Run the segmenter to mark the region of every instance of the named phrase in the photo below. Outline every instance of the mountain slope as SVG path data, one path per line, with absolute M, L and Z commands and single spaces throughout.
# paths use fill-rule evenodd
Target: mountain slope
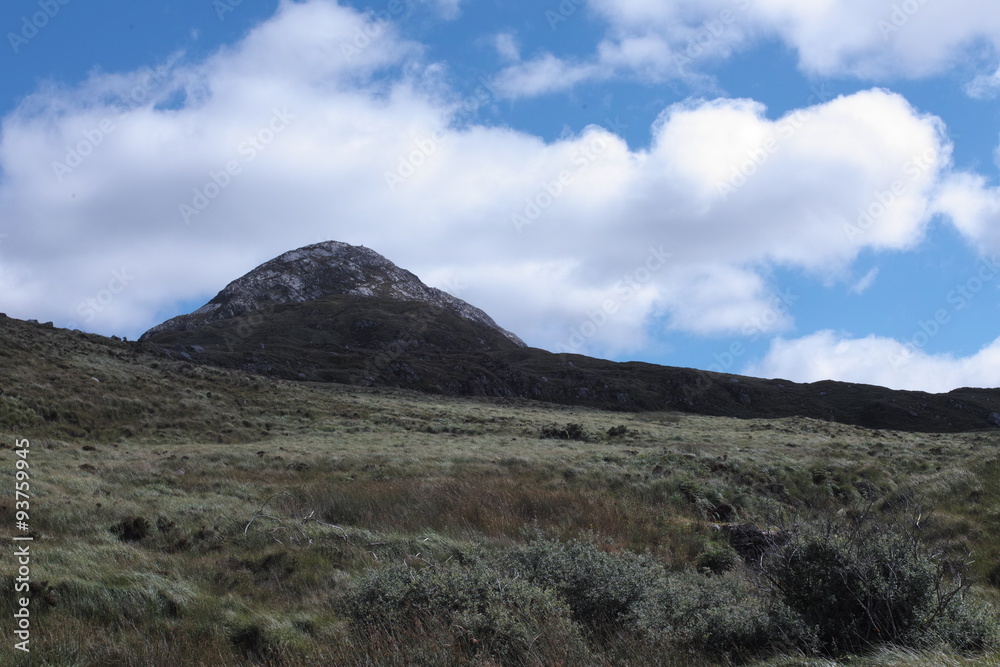
M 675 411 L 744 418 L 801 416 L 879 429 L 949 433 L 1000 427 L 1000 390 L 964 389 L 940 395 L 837 382 L 798 384 L 782 380 L 766 380 L 635 362 L 620 363 L 530 348 L 475 307 L 422 284 L 417 277 L 370 250 L 331 241 L 286 253 L 231 283 L 216 298 L 192 314 L 175 318 L 145 333 L 141 341 L 176 359 L 290 380 L 395 387 L 448 395 L 518 398 L 625 411 Z
M 365 297 L 373 299 L 413 302 L 437 307 L 500 333 L 518 346 L 525 345 L 517 336 L 501 328 L 483 311 L 438 289 L 426 286 L 413 274 L 397 266 L 376 252 L 367 248 L 334 241 L 329 241 L 291 250 L 261 265 L 228 285 L 206 304 L 192 313 L 176 317 L 150 329 L 140 339 L 148 339 L 164 333 L 194 329 L 216 321 L 240 317 L 269 307 L 305 302 L 336 295 Z
M 175 358 L 291 380 L 391 387 L 456 396 L 483 396 L 526 399 L 623 411 L 672 411 L 743 418 L 807 417 L 877 429 L 928 432 L 956 432 L 996 428 L 990 416 L 1000 412 L 1000 389 L 962 389 L 940 395 L 831 381 L 808 384 L 752 378 L 635 362 L 620 363 L 517 346 L 498 334 L 492 341 L 482 339 L 482 330 L 451 313 L 408 302 L 336 296 L 310 302 L 280 306 L 240 318 L 218 321 L 200 328 L 157 335 L 149 341 Z

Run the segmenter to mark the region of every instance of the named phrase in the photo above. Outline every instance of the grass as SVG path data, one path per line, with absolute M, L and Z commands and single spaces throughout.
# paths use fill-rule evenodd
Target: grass
M 749 574 L 733 568 L 723 525 L 787 526 L 810 517 L 848 515 L 860 507 L 921 506 L 923 535 L 951 559 L 974 553 L 972 603 L 986 611 L 1000 600 L 1000 435 L 994 432 L 937 434 L 875 430 L 808 419 L 747 420 L 668 413 L 622 413 L 507 399 L 452 399 L 396 390 L 281 382 L 158 358 L 103 339 L 47 330 L 28 336 L 17 329 L 3 341 L 0 446 L 13 478 L 15 438 L 30 438 L 32 561 L 32 664 L 73 665 L 547 664 L 650 665 L 996 665 L 998 652 L 962 653 L 946 646 L 877 647 L 865 655 L 821 657 L 791 646 L 779 653 L 713 654 L 692 639 L 685 645 L 638 635 L 629 626 L 593 628 L 575 621 L 564 595 L 503 569 L 535 539 L 588 544 L 612 556 L 634 552 L 652 560 L 681 593 L 702 604 L 752 584 Z M 427 599 L 438 600 L 433 573 L 450 580 L 482 561 L 513 585 L 477 612 L 464 597 L 447 611 L 372 630 L 353 620 L 343 606 L 360 584 L 394 568 L 428 574 Z M 13 497 L 0 498 L 0 539 L 14 536 Z M 6 664 L 30 664 L 11 650 L 13 623 L 0 621 Z M 470 643 L 499 626 L 493 662 Z M 139 517 L 148 528 L 142 538 L 123 542 L 121 525 Z M 516 624 L 520 601 L 535 613 L 537 627 Z M 5 591 L 13 590 L 13 560 L 0 559 Z M 0 597 L 0 618 L 11 619 L 15 603 L 11 594 Z M 726 573 L 712 578 L 697 571 L 708 564 Z M 532 645 L 530 632 L 553 639 Z M 489 586 L 470 569 L 473 584 Z

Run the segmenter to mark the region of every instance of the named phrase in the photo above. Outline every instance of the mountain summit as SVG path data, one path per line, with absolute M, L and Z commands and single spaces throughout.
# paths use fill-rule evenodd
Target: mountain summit
M 261 265 L 228 285 L 206 304 L 192 313 L 175 317 L 143 333 L 142 340 L 170 332 L 190 331 L 217 321 L 240 317 L 268 307 L 306 302 L 337 295 L 353 296 L 420 303 L 441 308 L 458 316 L 496 331 L 520 347 L 526 345 L 516 335 L 502 328 L 485 312 L 441 290 L 427 286 L 414 274 L 401 268 L 371 249 L 334 241 L 327 241 L 289 251 Z

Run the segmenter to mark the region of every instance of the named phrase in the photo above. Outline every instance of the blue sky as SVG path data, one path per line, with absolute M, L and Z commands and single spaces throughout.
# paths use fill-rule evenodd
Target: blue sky
M 581 0 L 473 3 L 463 0 L 157 3 L 38 0 L 3 4 L 0 21 L 0 309 L 13 316 L 132 338 L 165 318 L 197 308 L 231 280 L 285 250 L 326 239 L 367 245 L 437 286 L 484 309 L 532 345 L 551 350 L 805 381 L 832 379 L 934 391 L 966 386 L 1000 386 L 1000 192 L 996 178 L 1000 135 L 1000 12 L 986 0 L 806 3 L 783 0 Z

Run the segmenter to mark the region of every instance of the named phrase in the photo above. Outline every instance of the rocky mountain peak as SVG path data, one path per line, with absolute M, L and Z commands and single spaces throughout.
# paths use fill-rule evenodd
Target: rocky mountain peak
M 263 264 L 230 283 L 204 306 L 189 314 L 176 317 L 152 328 L 144 334 L 143 339 L 160 333 L 191 330 L 214 321 L 235 318 L 271 306 L 305 302 L 331 295 L 350 295 L 402 301 L 420 302 L 444 308 L 464 318 L 494 329 L 520 346 L 525 345 L 517 336 L 501 328 L 483 311 L 441 290 L 427 286 L 414 274 L 401 268 L 371 249 L 335 241 L 327 241 L 289 251 Z

